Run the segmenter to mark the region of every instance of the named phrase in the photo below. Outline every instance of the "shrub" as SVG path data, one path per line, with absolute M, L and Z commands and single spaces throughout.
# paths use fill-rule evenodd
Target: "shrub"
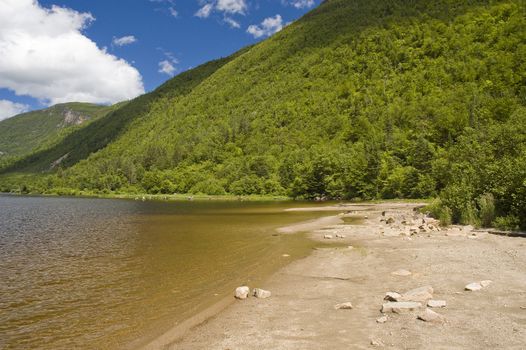
M 495 218 L 495 200 L 493 194 L 487 193 L 480 196 L 477 201 L 479 208 L 479 216 L 480 222 L 483 227 L 491 227 Z

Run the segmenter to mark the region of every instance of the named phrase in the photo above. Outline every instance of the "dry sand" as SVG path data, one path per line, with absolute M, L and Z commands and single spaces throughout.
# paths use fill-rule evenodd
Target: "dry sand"
M 251 298 L 234 303 L 215 316 L 186 332 L 182 338 L 166 337 L 153 348 L 164 349 L 316 349 L 366 349 L 375 348 L 398 349 L 526 349 L 526 240 L 522 238 L 503 237 L 459 227 L 454 229 L 415 234 L 409 238 L 409 227 L 399 224 L 389 225 L 379 219 L 413 215 L 414 204 L 378 204 L 370 206 L 338 206 L 343 214 L 324 221 L 326 228 L 319 231 L 319 223 L 312 222 L 287 228 L 280 232 L 291 232 L 308 229 L 318 230 L 311 233 L 312 239 L 329 242 L 323 239 L 325 234 L 346 236 L 329 240 L 339 245 L 317 249 L 309 257 L 292 263 L 271 277 L 264 285 L 254 286 L 273 291 L 270 299 Z M 417 320 L 418 311 L 401 314 L 387 314 L 387 322 L 380 324 L 375 320 L 383 315 L 380 311 L 385 293 L 389 291 L 403 292 L 410 289 L 427 285 L 434 287 L 434 299 L 447 300 L 447 308 L 433 309 L 445 317 L 445 323 L 437 324 Z M 476 292 L 463 291 L 466 284 L 482 280 L 493 280 L 492 284 Z M 365 218 L 354 225 L 338 224 L 345 217 Z M 335 310 L 334 305 L 350 301 L 355 307 L 351 310 Z M 394 276 L 392 272 L 403 268 L 412 272 L 410 276 Z M 386 217 L 382 217 L 382 211 L 387 211 Z

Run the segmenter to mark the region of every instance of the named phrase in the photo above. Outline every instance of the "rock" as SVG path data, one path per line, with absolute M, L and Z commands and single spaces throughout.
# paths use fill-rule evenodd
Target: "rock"
M 384 300 L 391 301 L 400 301 L 402 295 L 396 292 L 387 292 L 384 298 Z
M 480 284 L 483 288 L 487 287 L 492 283 L 494 283 L 490 280 L 484 280 L 480 282 Z
M 326 234 L 325 236 L 324 234 L 324 239 L 331 239 L 334 237 L 332 235 Z
M 253 291 L 253 296 L 254 296 L 261 299 L 268 298 L 271 296 L 271 292 L 269 291 L 257 288 L 256 287 Z
M 250 288 L 247 286 L 240 286 L 242 287 L 238 287 L 235 291 L 235 298 L 240 299 L 247 299 L 248 296 L 250 292 Z
M 386 322 L 387 322 L 388 318 L 387 315 L 385 315 L 376 319 L 376 322 L 382 324 Z
M 349 244 L 348 249 L 354 249 L 354 248 L 351 244 L 350 246 Z
M 393 224 L 395 221 L 395 219 L 391 217 L 389 217 L 386 221 L 387 224 Z
M 380 347 L 384 347 L 384 343 L 381 341 L 377 339 L 372 339 L 371 341 L 371 345 L 374 346 Z
M 345 235 L 340 234 L 336 234 L 335 237 L 338 238 L 343 238 L 341 239 L 345 238 Z
M 424 311 L 425 312 L 420 313 L 417 318 L 423 321 L 433 323 L 443 323 L 445 320 L 444 316 L 441 315 L 435 312 L 428 308 Z
M 334 306 L 334 309 L 339 310 L 344 310 L 353 309 L 352 303 L 350 302 L 346 302 L 344 303 L 338 304 Z
M 428 307 L 433 308 L 441 308 L 446 307 L 447 304 L 445 300 L 429 300 L 427 304 Z
M 419 309 L 423 306 L 420 302 L 387 302 L 382 305 L 381 313 L 386 313 L 391 312 L 396 313 L 400 313 L 412 311 Z
M 282 257 L 290 257 L 290 255 L 288 254 L 283 254 Z
M 400 301 L 409 301 L 424 302 L 428 300 L 433 298 L 433 288 L 430 286 L 426 286 L 414 289 L 413 289 L 402 294 Z
M 465 286 L 465 290 L 470 291 L 478 291 L 482 289 L 482 285 L 481 284 L 477 282 L 473 282 Z
M 368 219 L 369 218 L 366 214 L 364 217 L 364 219 Z
M 399 276 L 410 276 L 412 273 L 409 271 L 404 269 L 400 269 L 391 273 L 392 275 Z

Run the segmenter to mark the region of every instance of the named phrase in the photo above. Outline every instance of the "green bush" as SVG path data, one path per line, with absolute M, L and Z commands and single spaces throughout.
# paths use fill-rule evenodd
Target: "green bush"
M 480 224 L 484 227 L 491 227 L 495 218 L 495 200 L 493 194 L 487 193 L 482 195 L 478 198 L 479 214 Z

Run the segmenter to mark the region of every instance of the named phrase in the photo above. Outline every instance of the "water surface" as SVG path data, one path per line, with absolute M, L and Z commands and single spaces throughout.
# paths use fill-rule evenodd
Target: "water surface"
M 185 319 L 228 295 L 235 286 L 256 281 L 286 263 L 285 253 L 297 257 L 307 255 L 312 244 L 300 235 L 275 235 L 275 228 L 321 215 L 305 212 L 283 212 L 284 208 L 298 206 L 298 203 L 205 202 L 146 202 L 118 200 L 0 196 L 0 349 L 103 349 L 126 348 L 151 339 Z

